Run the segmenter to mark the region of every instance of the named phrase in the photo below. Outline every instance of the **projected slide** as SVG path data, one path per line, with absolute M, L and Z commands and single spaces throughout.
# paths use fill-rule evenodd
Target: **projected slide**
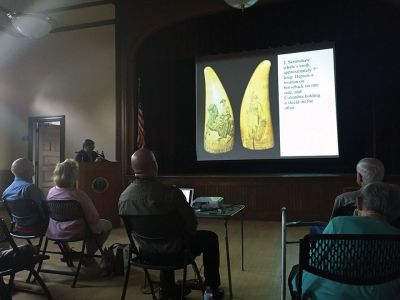
M 198 160 L 232 160 L 322 157 L 334 157 L 339 155 L 337 131 L 333 47 L 316 49 L 313 44 L 314 49 L 300 51 L 291 49 L 285 52 L 281 49 L 257 53 L 197 59 L 196 68 L 196 147 Z

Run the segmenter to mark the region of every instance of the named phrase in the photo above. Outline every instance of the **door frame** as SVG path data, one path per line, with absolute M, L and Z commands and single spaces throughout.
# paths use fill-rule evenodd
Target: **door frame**
M 37 132 L 33 130 L 41 123 L 56 122 L 60 122 L 60 161 L 63 161 L 65 158 L 65 115 L 59 115 L 57 116 L 49 116 L 29 117 L 28 124 L 28 159 L 34 163 L 35 169 L 35 182 L 37 185 L 38 172 L 38 168 L 36 160 L 37 159 L 33 157 L 34 149 L 37 154 L 39 147 L 38 143 L 34 143 L 35 140 L 34 135 Z

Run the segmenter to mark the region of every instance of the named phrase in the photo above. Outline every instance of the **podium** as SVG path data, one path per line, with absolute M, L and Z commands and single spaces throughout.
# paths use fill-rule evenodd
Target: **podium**
M 101 218 L 106 219 L 112 222 L 114 228 L 120 226 L 120 218 L 118 214 L 118 202 L 122 189 L 122 181 L 121 166 L 120 162 L 81 162 L 79 165 L 79 171 L 78 188 L 86 192 L 93 202 Z

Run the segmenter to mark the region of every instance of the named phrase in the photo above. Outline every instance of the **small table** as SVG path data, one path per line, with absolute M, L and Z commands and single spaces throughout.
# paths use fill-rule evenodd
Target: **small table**
M 241 226 L 241 270 L 244 271 L 244 254 L 243 231 L 243 211 L 246 205 L 237 204 L 231 205 L 233 204 L 224 204 L 221 208 L 207 211 L 195 211 L 197 218 L 203 218 L 224 220 L 225 232 L 225 243 L 227 260 L 228 274 L 229 288 L 230 298 L 233 299 L 232 285 L 231 274 L 230 259 L 229 250 L 228 227 L 228 223 L 229 219 L 239 214 L 240 214 Z

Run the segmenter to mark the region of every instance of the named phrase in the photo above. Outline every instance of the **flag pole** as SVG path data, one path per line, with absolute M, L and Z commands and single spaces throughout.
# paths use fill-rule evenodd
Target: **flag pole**
M 137 109 L 137 147 L 138 149 L 143 148 L 146 146 L 145 139 L 145 132 L 144 121 L 143 106 L 141 94 L 141 79 L 142 78 L 138 77 L 138 82 Z

